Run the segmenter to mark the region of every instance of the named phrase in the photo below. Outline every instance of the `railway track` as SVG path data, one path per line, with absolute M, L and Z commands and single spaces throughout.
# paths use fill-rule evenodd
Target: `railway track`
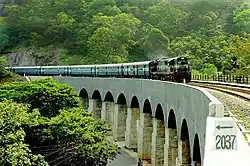
M 243 85 L 228 83 L 215 82 L 203 81 L 193 81 L 188 83 L 189 85 L 196 86 L 208 89 L 219 91 L 230 95 L 235 96 L 244 100 L 248 102 L 250 102 L 250 86 L 248 85 Z M 237 119 L 238 116 L 234 114 L 230 111 L 228 111 L 224 113 L 225 118 L 226 117 L 230 117 L 233 118 L 236 122 L 243 135 L 244 135 L 247 142 L 250 146 L 250 131 L 245 129 L 244 125 L 242 125 L 243 121 Z
M 223 83 L 218 82 L 217 84 L 214 82 L 205 82 L 193 81 L 187 84 L 190 84 L 188 85 L 196 86 L 209 89 L 220 91 L 224 93 L 226 93 L 240 98 L 246 100 L 250 102 L 250 86 L 246 85 L 231 84 Z

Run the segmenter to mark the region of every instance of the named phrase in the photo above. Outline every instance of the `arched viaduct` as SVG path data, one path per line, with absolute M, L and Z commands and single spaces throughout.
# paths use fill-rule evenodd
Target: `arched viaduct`
M 93 116 L 97 118 L 102 118 L 112 125 L 112 133 L 110 133 L 116 141 L 124 141 L 127 148 L 136 150 L 140 158 L 146 160 L 150 161 L 152 166 L 181 166 L 202 165 L 204 154 L 206 126 L 206 121 L 208 116 L 217 117 L 222 117 L 224 112 L 223 105 L 215 98 L 206 91 L 198 88 L 187 85 L 153 80 L 128 79 L 110 78 L 93 78 L 53 77 L 59 82 L 71 85 L 79 94 L 83 101 L 85 109 L 93 112 Z

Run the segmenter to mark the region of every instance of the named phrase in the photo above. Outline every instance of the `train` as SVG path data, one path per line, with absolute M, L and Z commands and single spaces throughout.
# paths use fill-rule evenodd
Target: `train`
M 114 64 L 109 64 L 87 65 L 83 65 L 61 66 L 38 66 L 16 67 L 5 67 L 5 69 L 9 71 L 20 75 L 41 76 L 72 76 L 103 77 L 111 77 L 140 78 L 162 80 L 166 81 L 181 82 L 185 81 L 187 82 L 191 81 L 191 74 L 190 63 L 187 57 L 181 56 L 171 58 L 162 58 L 154 60 L 148 61 Z

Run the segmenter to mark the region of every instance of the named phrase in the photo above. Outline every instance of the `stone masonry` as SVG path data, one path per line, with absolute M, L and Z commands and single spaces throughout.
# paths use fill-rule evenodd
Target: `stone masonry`
M 116 141 L 124 141 L 125 139 L 126 122 L 127 112 L 127 107 L 126 105 L 116 104 L 115 103 L 114 116 L 114 120 L 112 128 L 113 134 L 113 139 Z
M 90 99 L 89 102 L 89 108 L 90 110 L 88 111 L 92 111 L 93 117 L 97 119 L 100 119 L 101 117 L 102 103 L 101 101 L 94 99 Z
M 107 101 L 102 103 L 102 107 L 101 118 L 107 122 L 112 128 L 113 122 L 113 117 L 115 105 L 114 102 L 111 102 Z M 108 133 L 109 136 L 113 135 L 112 134 L 112 131 Z
M 138 108 L 128 108 L 127 111 L 126 125 L 125 140 L 125 146 L 130 149 L 137 149 L 137 119 L 139 119 L 140 113 L 140 109 Z
M 178 145 L 179 143 L 178 148 L 179 153 L 177 158 L 176 159 L 176 166 L 191 166 L 190 148 L 189 140 L 179 140 Z
M 164 162 L 164 153 L 165 135 L 165 129 L 164 122 L 155 118 L 153 118 L 153 127 L 152 140 L 152 144 L 151 165 L 154 166 L 163 166 Z
M 138 156 L 142 159 L 147 160 L 151 160 L 151 155 L 152 137 L 153 128 L 152 119 L 152 115 L 150 114 L 140 113 L 140 119 L 138 125 Z
M 178 144 L 177 129 L 173 129 L 165 127 L 165 137 L 164 154 L 164 166 L 176 166 L 176 159 L 178 155 Z
M 80 96 L 81 102 L 82 100 L 82 105 L 85 111 L 86 110 L 87 111 L 89 106 L 89 102 L 88 98 L 81 98 Z

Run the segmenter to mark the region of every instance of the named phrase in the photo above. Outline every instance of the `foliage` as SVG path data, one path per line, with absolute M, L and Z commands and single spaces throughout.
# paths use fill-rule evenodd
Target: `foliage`
M 6 84 L 0 85 L 0 100 L 6 99 L 15 101 L 19 103 L 26 103 L 31 105 L 29 110 L 33 110 L 35 108 L 39 108 L 40 111 L 42 116 L 48 117 L 52 117 L 58 115 L 60 109 L 75 107 L 79 106 L 80 102 L 75 91 L 72 88 L 65 84 L 60 84 L 56 83 L 56 81 L 52 79 L 42 79 L 40 80 L 28 83 L 16 83 Z
M 112 129 L 102 120 L 96 120 L 92 117 L 90 113 L 84 111 L 80 108 L 73 108 L 66 110 L 62 110 L 59 115 L 53 118 L 49 121 L 48 128 L 44 131 L 48 137 L 52 140 L 49 142 L 54 142 L 58 147 L 52 150 L 58 151 L 57 157 L 63 156 L 67 156 L 68 159 L 63 162 L 63 165 L 78 165 L 80 164 L 84 166 L 93 165 L 106 165 L 108 160 L 114 158 L 116 154 L 116 149 L 114 145 L 108 142 L 107 138 L 105 134 Z
M 22 1 L 21 5 L 12 5 L 6 6 L 5 11 L 7 15 L 4 21 L 0 21 L 0 28 L 5 30 L 0 32 L 0 37 L 2 42 L 0 49 L 4 52 L 10 48 L 23 47 L 31 47 L 42 53 L 37 57 L 44 64 L 52 64 L 52 57 L 47 53 L 52 51 L 49 47 L 60 48 L 65 51 L 60 52 L 61 58 L 60 64 L 67 64 L 65 65 L 77 64 L 110 63 L 134 61 L 147 60 L 162 57 L 170 57 L 185 54 L 191 58 L 192 66 L 194 70 L 201 71 L 204 64 L 211 64 L 215 66 L 219 72 L 232 73 L 237 71 L 245 73 L 245 69 L 249 67 L 249 59 L 243 64 L 239 61 L 238 69 L 234 67 L 231 62 L 234 56 L 238 59 L 249 58 L 242 53 L 229 51 L 230 48 L 236 47 L 234 40 L 231 36 L 239 36 L 240 42 L 244 43 L 250 31 L 249 16 L 249 4 L 244 0 L 189 0 L 184 2 L 180 1 L 150 0 L 129 0 L 125 1 L 121 0 L 97 0 L 77 1 L 55 0 L 31 0 L 27 1 Z M 244 49 L 250 49 L 247 47 L 243 45 Z
M 31 123 L 30 120 L 33 117 L 27 113 L 27 107 L 21 104 L 11 103 L 13 102 L 7 101 L 3 101 L 5 102 L 0 102 L 0 130 L 1 128 L 0 137 L 0 155 L 1 153 L 0 161 L 0 165 L 23 165 L 32 166 L 39 165 L 44 166 L 48 165 L 44 160 L 42 156 L 40 155 L 33 155 L 28 147 L 29 146 L 22 141 L 24 141 L 25 133 L 22 127 L 22 125 Z
M 1 108 L 0 117 L 0 143 L 1 145 L 0 150 L 1 154 L 0 165 L 48 165 L 47 162 L 51 165 L 59 164 L 62 165 L 106 165 L 108 160 L 115 158 L 117 148 L 111 143 L 107 139 L 106 133 L 111 130 L 110 126 L 104 121 L 94 119 L 91 114 L 83 110 L 79 105 L 79 101 L 74 90 L 66 85 L 57 83 L 51 79 L 42 79 L 28 83 L 7 83 L 0 86 L 0 110 Z M 17 104 L 5 99 L 10 99 L 19 102 L 27 103 L 29 105 Z

